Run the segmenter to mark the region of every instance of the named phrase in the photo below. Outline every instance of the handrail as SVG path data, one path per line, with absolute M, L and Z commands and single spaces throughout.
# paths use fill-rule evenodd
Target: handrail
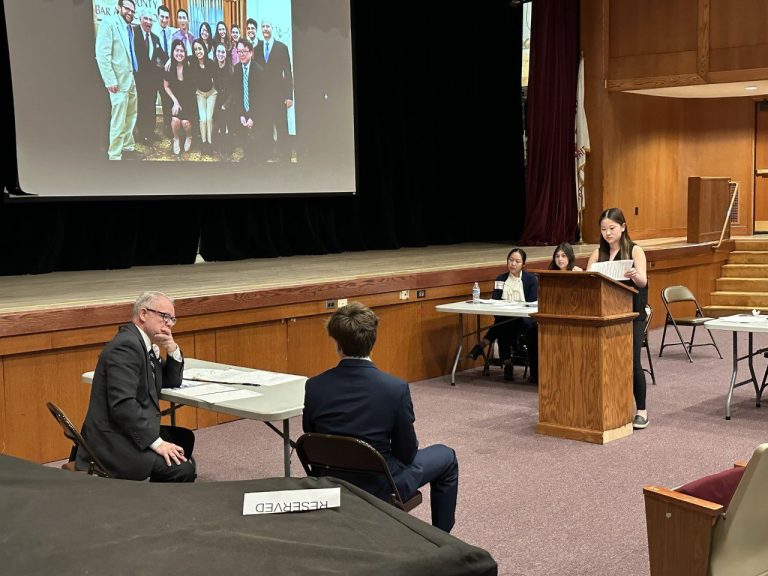
M 734 182 L 735 186 L 733 194 L 730 201 L 729 207 L 727 211 L 724 223 L 722 229 L 719 241 L 713 248 L 713 250 L 716 250 L 722 245 L 725 232 L 728 225 L 735 200 L 738 193 L 739 187 L 739 182 Z

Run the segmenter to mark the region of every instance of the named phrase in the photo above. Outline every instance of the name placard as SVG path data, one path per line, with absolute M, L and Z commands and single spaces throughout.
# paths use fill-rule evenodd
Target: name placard
M 340 507 L 340 487 L 334 488 L 293 490 L 249 493 L 244 494 L 243 509 L 243 515 L 288 513 L 293 512 L 304 512 Z

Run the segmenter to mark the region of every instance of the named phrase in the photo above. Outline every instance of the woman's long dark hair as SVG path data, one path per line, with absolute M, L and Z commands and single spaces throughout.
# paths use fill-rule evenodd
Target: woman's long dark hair
M 605 219 L 609 219 L 625 227 L 621 237 L 619 245 L 620 245 L 619 258 L 623 260 L 627 260 L 632 259 L 632 256 L 630 247 L 632 242 L 629 233 L 625 217 L 621 209 L 617 208 L 611 208 L 604 211 L 600 216 L 598 222 L 598 226 Z M 606 261 L 610 259 L 610 246 L 601 233 L 599 249 L 599 261 Z
M 565 254 L 568 260 L 567 270 L 572 270 L 575 265 L 575 256 L 574 251 L 572 247 L 569 243 L 565 242 L 558 245 L 554 251 L 552 257 L 552 259 L 549 266 L 549 270 L 560 270 L 555 261 L 555 257 L 558 252 L 561 251 Z

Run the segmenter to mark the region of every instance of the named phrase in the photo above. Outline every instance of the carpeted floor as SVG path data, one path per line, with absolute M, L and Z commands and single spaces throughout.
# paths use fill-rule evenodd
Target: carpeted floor
M 454 535 L 488 550 L 498 562 L 500 575 L 641 576 L 649 574 L 642 485 L 653 484 L 670 487 L 729 467 L 735 460 L 748 458 L 757 445 L 768 440 L 768 406 L 756 409 L 752 387 L 736 389 L 730 422 L 724 419 L 724 405 L 731 368 L 731 334 L 714 333 L 724 357 L 721 361 L 712 347 L 695 348 L 693 365 L 687 361 L 681 348 L 667 349 L 663 358 L 653 357 L 658 385 L 648 384 L 649 427 L 627 438 L 600 446 L 536 435 L 537 391 L 533 385 L 504 382 L 500 368 L 485 378 L 475 369 L 460 374 L 454 389 L 444 377 L 411 384 L 421 446 L 441 442 L 457 450 L 461 469 L 460 498 Z M 261 422 L 240 421 L 197 431 L 196 455 L 200 481 L 270 477 L 283 472 L 280 439 Z M 428 489 L 423 503 L 412 514 L 429 522 Z M 662 331 L 651 332 L 651 349 L 657 351 Z M 292 419 L 292 437 L 300 435 L 301 419 Z M 297 458 L 293 455 L 293 476 L 304 475 Z M 761 358 L 756 363 L 761 376 L 765 363 Z

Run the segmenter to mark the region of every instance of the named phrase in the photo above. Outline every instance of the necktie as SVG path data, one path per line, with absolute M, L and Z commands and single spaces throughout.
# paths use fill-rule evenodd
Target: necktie
M 151 42 L 149 32 L 145 33 L 146 37 L 146 41 L 148 49 L 148 58 L 150 62 L 152 58 L 152 44 Z
M 264 56 L 265 62 L 268 62 L 269 57 L 270 45 L 267 41 L 265 44 L 265 49 Z
M 150 349 L 148 353 L 149 363 L 151 369 L 152 377 L 153 381 L 156 381 L 156 362 L 157 360 L 155 355 L 153 349 Z
M 244 66 L 243 69 L 243 104 L 245 112 L 249 112 L 249 96 L 248 91 L 249 75 L 249 71 L 248 67 Z
M 167 30 L 165 29 L 163 29 L 163 37 L 164 47 L 164 51 L 168 54 L 167 32 Z
M 134 49 L 133 32 L 131 25 L 127 26 L 128 31 L 129 45 L 130 53 L 131 57 L 132 65 L 134 72 L 138 70 L 138 63 L 136 58 Z

